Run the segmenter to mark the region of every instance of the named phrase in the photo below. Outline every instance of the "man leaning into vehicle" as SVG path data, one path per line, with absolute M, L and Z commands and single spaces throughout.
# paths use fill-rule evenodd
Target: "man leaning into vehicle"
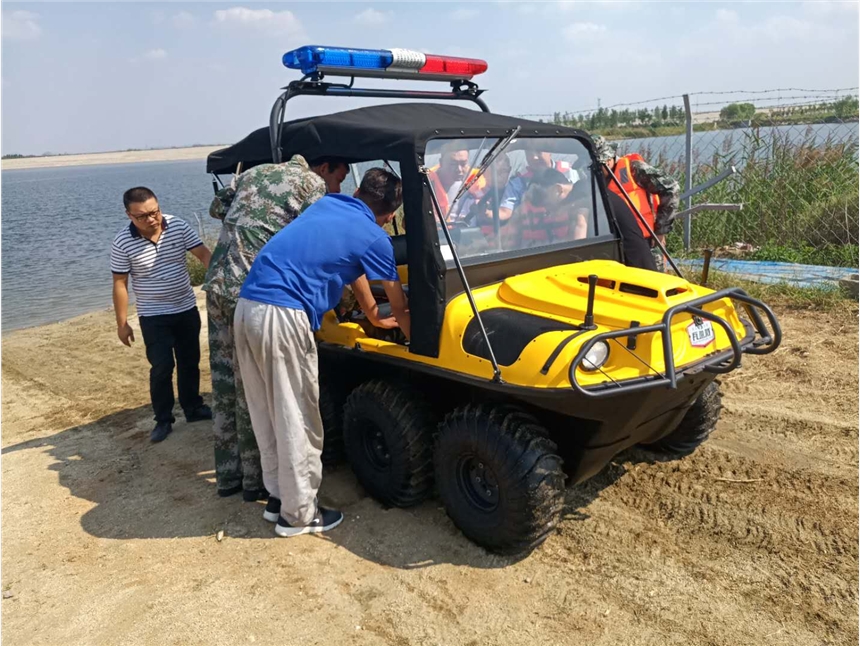
M 309 164 L 301 155 L 296 155 L 282 164 L 261 164 L 241 173 L 235 181 L 235 187 L 227 187 L 217 193 L 210 207 L 210 215 L 223 222 L 203 288 L 207 293 L 208 328 L 214 416 L 214 441 L 216 488 L 219 496 L 226 497 L 242 492 L 244 500 L 250 502 L 263 499 L 268 495 L 263 486 L 259 452 L 252 429 L 242 382 L 235 356 L 233 320 L 240 289 L 257 254 L 271 238 L 327 192 L 338 193 L 348 171 L 347 163 L 334 159 L 313 160 Z
M 236 348 L 253 428 L 261 454 L 264 485 L 271 495 L 263 518 L 276 523 L 275 534 L 284 537 L 323 532 L 336 527 L 343 519 L 343 513 L 318 507 L 316 496 L 322 479 L 321 457 L 324 430 L 320 416 L 317 353 L 314 333 L 320 326 L 323 315 L 336 307 L 346 284 L 362 279 L 381 280 L 397 323 L 389 319 L 376 322 L 392 328 L 398 323 L 408 339 L 411 326 L 405 296 L 399 281 L 391 239 L 381 227 L 392 219 L 403 198 L 400 179 L 380 167 L 367 171 L 354 197 L 330 193 L 316 202 L 297 219 L 273 237 L 259 253 L 240 292 L 234 321 Z

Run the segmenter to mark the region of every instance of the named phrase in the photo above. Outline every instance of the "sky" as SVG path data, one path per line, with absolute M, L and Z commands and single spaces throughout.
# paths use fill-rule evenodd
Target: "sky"
M 81 3 L 3 2 L 0 72 L 0 146 L 3 154 L 72 153 L 207 144 L 230 144 L 265 124 L 279 89 L 300 76 L 280 63 L 284 52 L 305 44 L 378 48 L 402 47 L 432 53 L 481 58 L 489 62 L 488 72 L 476 79 L 487 91 L 484 97 L 494 112 L 518 115 L 574 111 L 696 92 L 788 88 L 822 89 L 858 86 L 858 2 L 733 3 L 729 2 L 390 2 L 236 2 Z M 299 97 L 288 104 L 288 118 L 332 112 L 370 104 L 371 100 Z M 388 82 L 387 86 L 408 87 L 407 81 Z M 429 82 L 423 89 L 446 89 Z

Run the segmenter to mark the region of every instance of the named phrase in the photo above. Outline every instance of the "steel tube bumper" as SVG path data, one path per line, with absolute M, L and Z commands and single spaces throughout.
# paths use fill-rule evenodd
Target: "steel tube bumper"
M 568 368 L 571 387 L 581 394 L 590 397 L 606 397 L 626 391 L 635 391 L 661 387 L 677 388 L 677 380 L 687 375 L 705 371 L 719 374 L 729 372 L 740 366 L 742 354 L 769 354 L 778 348 L 782 338 L 781 328 L 772 310 L 760 300 L 752 298 L 741 288 L 728 288 L 706 296 L 673 306 L 666 311 L 660 324 L 628 328 L 594 335 L 584 343 Z M 649 333 L 660 333 L 662 342 L 665 372 L 622 381 L 610 381 L 590 386 L 582 386 L 577 379 L 577 370 L 586 354 L 597 342 L 620 338 L 628 338 Z M 681 369 L 675 368 L 671 328 L 673 319 L 684 312 L 712 322 L 722 328 L 729 340 L 730 348 Z M 728 321 L 710 312 L 703 310 L 702 306 L 724 298 L 729 298 L 742 304 L 750 320 L 743 323 L 748 332 L 740 341 Z

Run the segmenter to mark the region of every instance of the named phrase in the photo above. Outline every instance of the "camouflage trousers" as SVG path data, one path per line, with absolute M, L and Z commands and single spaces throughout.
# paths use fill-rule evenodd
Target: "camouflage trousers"
M 246 490 L 263 490 L 262 472 L 259 450 L 255 439 L 235 351 L 233 324 L 235 303 L 216 295 L 207 292 L 207 306 L 214 421 L 214 444 L 216 483 L 219 490 L 229 489 L 240 485 Z

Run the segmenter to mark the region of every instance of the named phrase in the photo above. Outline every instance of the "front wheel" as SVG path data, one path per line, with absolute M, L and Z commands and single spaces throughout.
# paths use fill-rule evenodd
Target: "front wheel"
M 548 439 L 546 431 L 535 418 L 511 406 L 468 405 L 451 412 L 440 426 L 435 446 L 434 459 L 437 488 L 449 516 L 457 527 L 471 540 L 493 552 L 504 554 L 516 554 L 532 550 L 543 542 L 556 527 L 563 502 L 565 477 L 556 445 Z
M 714 381 L 709 384 L 695 401 L 675 430 L 649 447 L 669 453 L 681 456 L 690 454 L 706 441 L 715 428 L 720 416 L 722 407 L 721 400 L 722 395 L 718 383 Z

